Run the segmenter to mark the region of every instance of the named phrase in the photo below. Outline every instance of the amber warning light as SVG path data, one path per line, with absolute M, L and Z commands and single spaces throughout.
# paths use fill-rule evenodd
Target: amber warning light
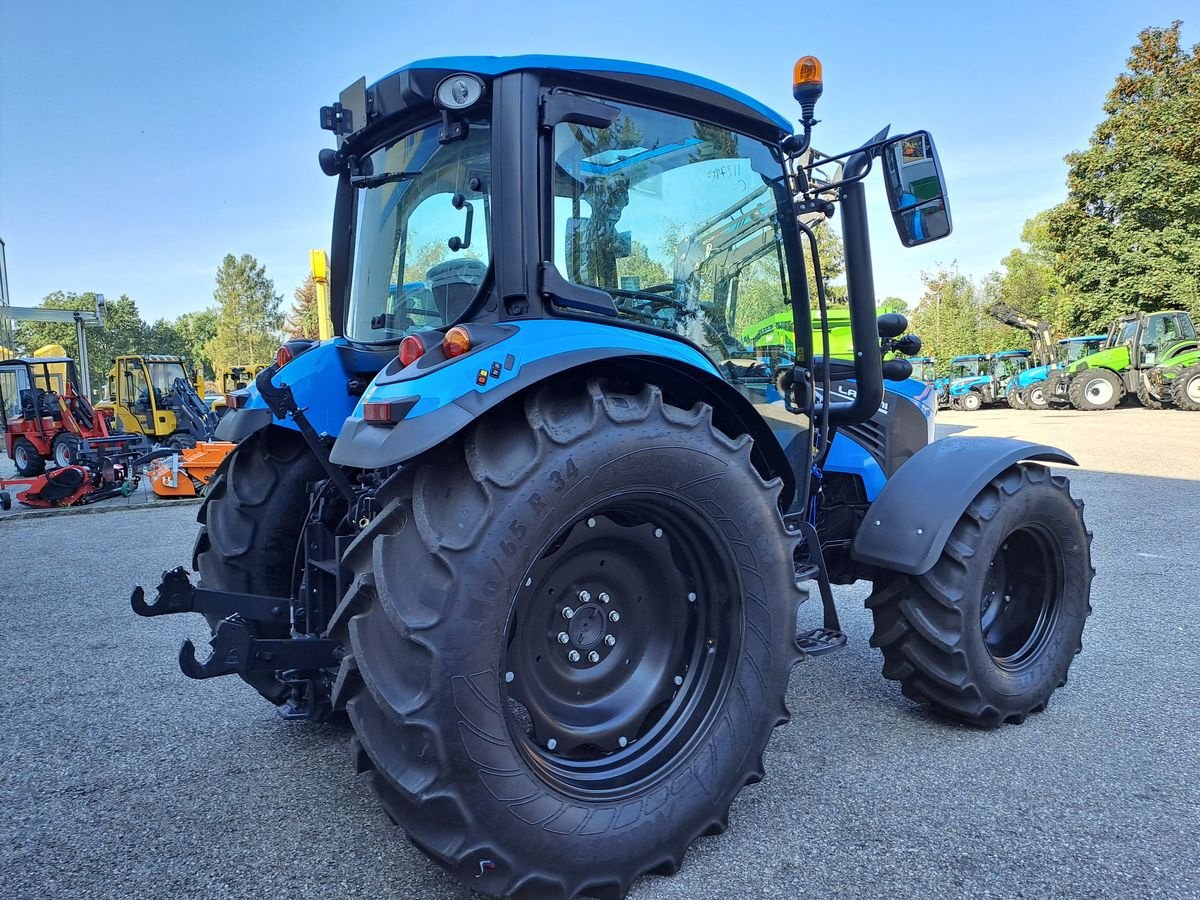
M 793 73 L 793 87 L 802 85 L 815 84 L 822 84 L 822 72 L 820 60 L 813 56 L 803 56 L 795 63 Z

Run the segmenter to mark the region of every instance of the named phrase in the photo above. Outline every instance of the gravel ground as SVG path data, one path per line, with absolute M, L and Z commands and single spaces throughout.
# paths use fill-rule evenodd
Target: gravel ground
M 1129 409 L 1106 414 L 983 412 L 942 415 L 942 432 L 1012 434 L 1057 444 L 1077 454 L 1086 469 L 1072 476 L 1096 535 L 1094 605 L 1082 655 L 1046 713 L 991 733 L 949 724 L 924 713 L 880 677 L 880 657 L 867 646 L 870 628 L 859 587 L 840 591 L 850 646 L 844 651 L 797 667 L 788 693 L 793 722 L 776 732 L 767 755 L 768 779 L 739 796 L 726 834 L 698 842 L 674 878 L 646 877 L 632 891 L 635 898 L 826 897 L 1198 897 L 1200 633 L 1195 612 L 1200 416 Z M 408 844 L 349 770 L 346 735 L 333 728 L 283 722 L 237 679 L 187 682 L 173 660 L 181 638 L 204 634 L 199 617 L 138 620 L 128 608 L 131 583 L 153 584 L 163 569 L 189 560 L 196 508 L 154 508 L 80 517 L 0 522 L 0 849 L 0 894 L 7 898 L 176 897 L 370 897 L 441 898 L 470 896 Z M 817 624 L 820 604 L 812 602 L 803 617 Z

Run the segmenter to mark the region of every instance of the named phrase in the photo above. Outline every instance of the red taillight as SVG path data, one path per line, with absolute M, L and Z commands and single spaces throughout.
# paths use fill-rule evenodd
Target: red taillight
M 425 353 L 426 348 L 422 339 L 416 335 L 408 335 L 400 343 L 398 356 L 402 366 L 406 366 L 410 365 L 419 359 Z
M 447 358 L 455 358 L 467 352 L 471 346 L 470 336 L 466 329 L 461 326 L 454 326 L 447 331 L 442 343 L 443 351 Z
M 363 405 L 363 420 L 372 424 L 392 424 L 392 405 L 390 401 L 383 401 L 379 402 L 368 402 Z
M 281 369 L 294 358 L 293 354 L 290 348 L 284 345 L 277 349 L 275 357 L 275 364 L 277 369 Z
M 225 402 L 228 409 L 235 410 L 243 408 L 248 400 L 248 394 L 242 391 L 227 393 L 225 396 Z

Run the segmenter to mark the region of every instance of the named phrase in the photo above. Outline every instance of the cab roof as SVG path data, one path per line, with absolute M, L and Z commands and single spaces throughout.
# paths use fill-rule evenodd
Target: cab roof
M 462 56 L 433 58 L 415 61 L 397 69 L 372 84 L 372 88 L 400 73 L 424 69 L 471 73 L 491 77 L 524 70 L 556 71 L 600 75 L 613 80 L 645 85 L 655 82 L 671 82 L 701 99 L 708 93 L 725 102 L 743 115 L 757 119 L 789 134 L 794 130 L 791 120 L 745 94 L 721 83 L 687 72 L 643 63 L 591 57 L 529 54 L 506 57 L 488 56 Z

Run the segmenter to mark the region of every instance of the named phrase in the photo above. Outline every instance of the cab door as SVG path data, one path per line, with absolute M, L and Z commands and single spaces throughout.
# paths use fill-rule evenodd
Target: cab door
M 139 359 L 120 359 L 117 365 L 117 405 L 124 407 L 132 417 L 136 419 L 142 431 L 147 434 L 155 434 L 155 424 L 156 410 L 154 394 L 143 362 Z

